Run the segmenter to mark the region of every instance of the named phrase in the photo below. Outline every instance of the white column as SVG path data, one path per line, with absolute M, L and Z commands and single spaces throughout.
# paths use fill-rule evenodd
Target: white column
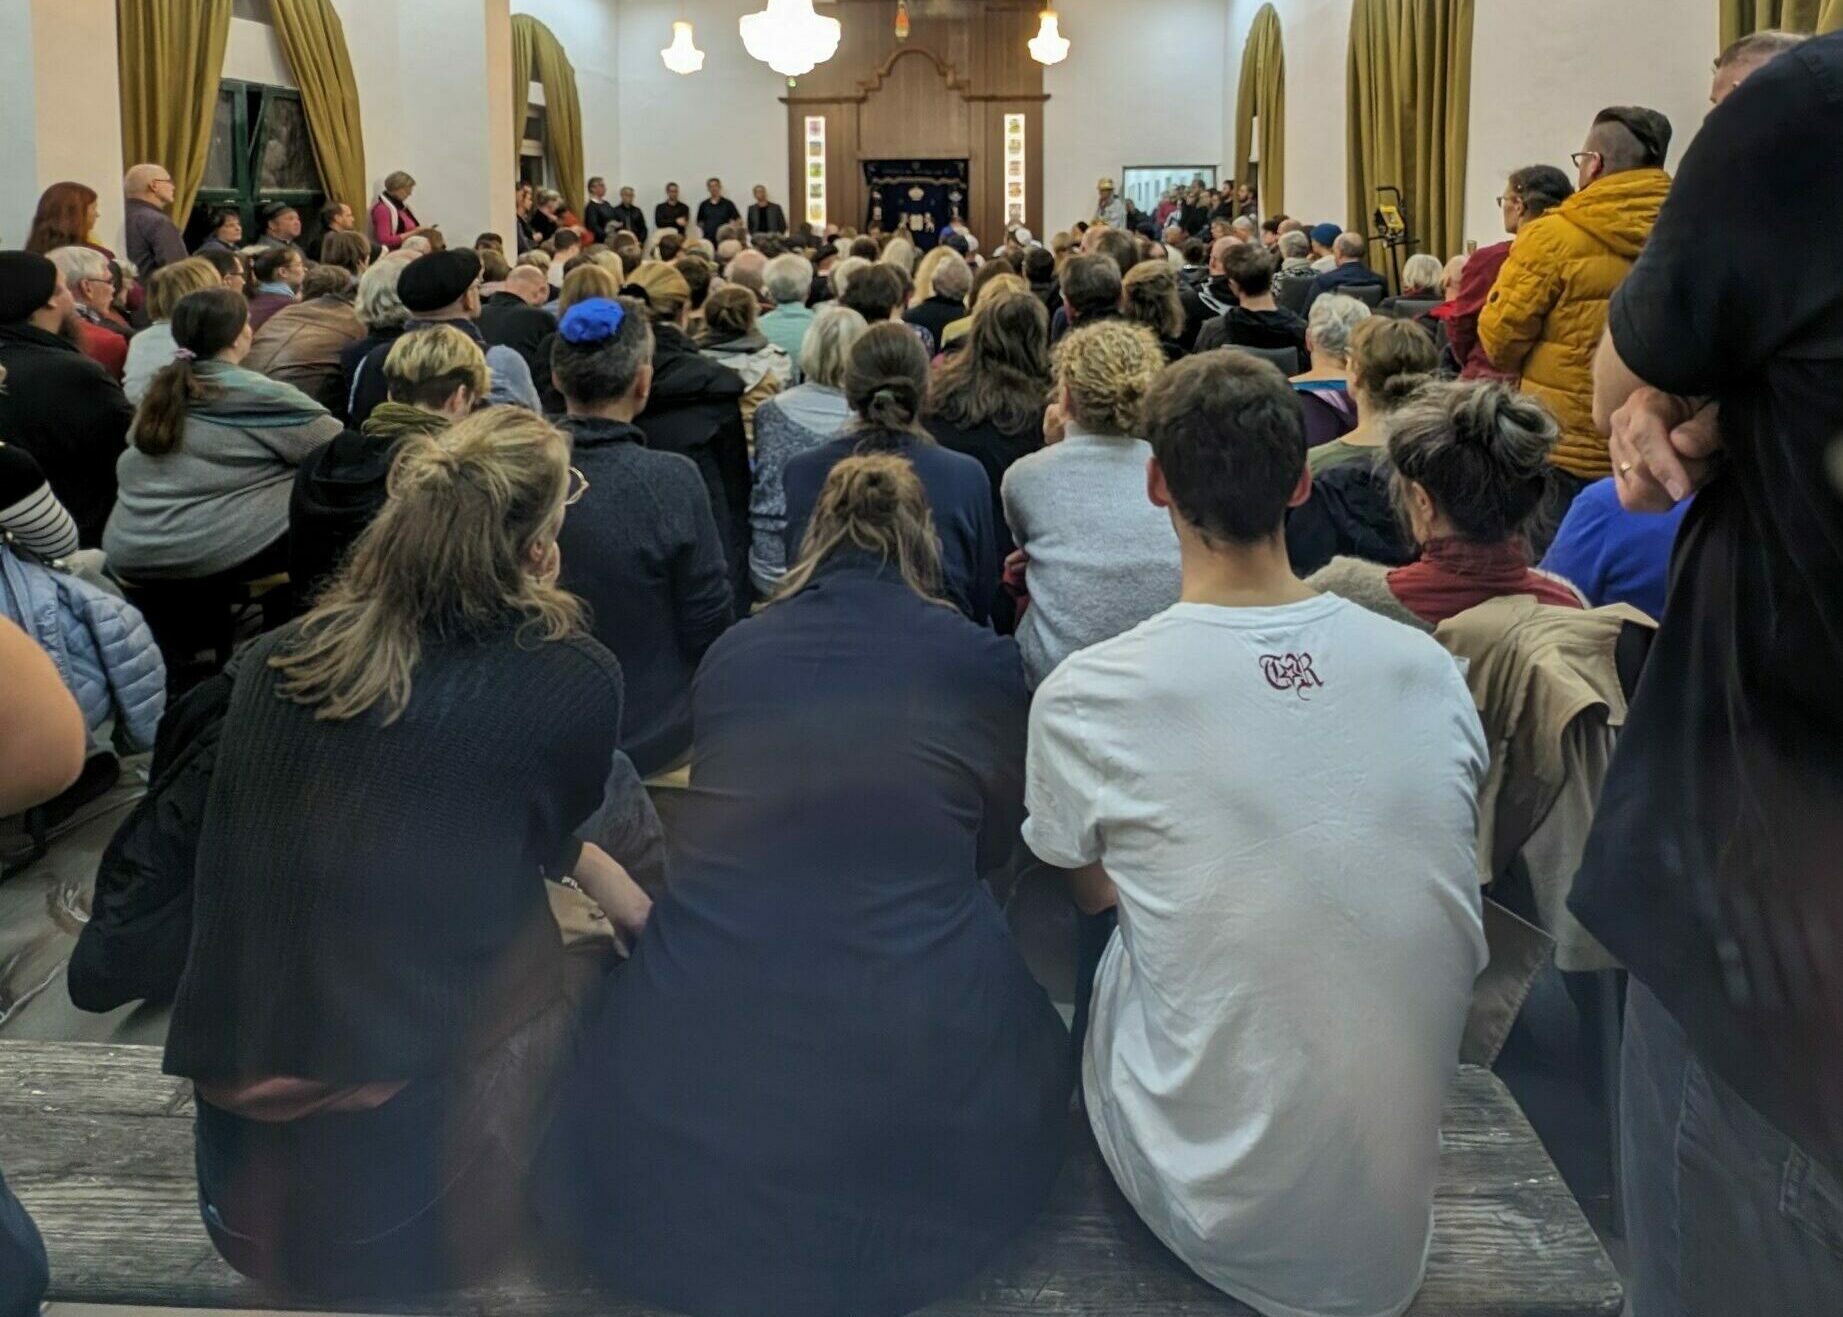
M 0 164 L 0 247 L 16 248 L 25 242 L 40 193 L 53 182 L 82 182 L 99 193 L 101 212 L 96 237 L 118 253 L 123 246 L 122 146 L 115 0 L 7 0 L 0 4 Z

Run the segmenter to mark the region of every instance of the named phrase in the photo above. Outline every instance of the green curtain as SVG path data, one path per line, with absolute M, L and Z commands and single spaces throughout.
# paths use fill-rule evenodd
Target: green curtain
M 1827 33 L 1843 30 L 1843 0 L 1720 0 L 1721 44 L 1723 50 L 1734 41 L 1755 32 L 1776 29 L 1807 33 Z
M 343 202 L 362 214 L 371 200 L 364 150 L 362 109 L 341 21 L 329 0 L 272 0 L 275 28 L 300 92 L 311 143 L 324 187 L 330 200 Z
M 1241 69 L 1238 96 L 1234 170 L 1237 181 L 1250 178 L 1255 124 L 1259 123 L 1259 196 L 1263 215 L 1284 214 L 1285 75 L 1283 43 L 1280 19 L 1273 5 L 1268 3 L 1256 14 L 1247 37 Z
M 117 0 L 118 50 L 124 169 L 146 161 L 163 165 L 174 179 L 177 191 L 170 218 L 184 227 L 202 182 L 207 161 L 232 8 L 232 0 Z
M 513 138 L 514 159 L 512 163 L 513 177 L 518 177 L 530 108 L 529 90 L 535 69 L 536 21 L 524 15 L 513 15 L 511 21 L 511 68 L 514 80 L 512 103 L 515 119 Z
M 586 174 L 579 95 L 574 70 L 559 41 L 544 24 L 523 14 L 512 17 L 514 73 L 531 68 L 534 58 L 537 77 L 545 92 L 547 148 L 565 205 L 580 218 L 585 208 Z M 514 108 L 519 110 L 517 138 L 522 141 L 524 120 L 528 112 L 528 86 L 520 88 L 514 98 Z M 521 61 L 521 52 L 529 51 L 530 57 Z
M 1348 222 L 1363 231 L 1369 230 L 1379 185 L 1400 188 L 1410 232 L 1418 248 L 1445 260 L 1461 249 L 1463 234 L 1474 0 L 1355 0 L 1350 27 L 1348 70 Z

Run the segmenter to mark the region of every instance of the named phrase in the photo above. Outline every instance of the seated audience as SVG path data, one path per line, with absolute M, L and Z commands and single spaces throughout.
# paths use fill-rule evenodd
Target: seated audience
M 1531 569 L 1525 531 L 1539 511 L 1549 488 L 1548 460 L 1560 433 L 1554 417 L 1540 404 L 1489 381 L 1426 384 L 1390 417 L 1388 447 L 1396 498 L 1421 553 L 1417 562 L 1396 568 L 1343 556 L 1309 578 L 1313 588 L 1340 595 L 1391 619 L 1429 631 L 1447 619 L 1488 600 L 1507 595 L 1531 595 L 1541 604 L 1582 608 L 1581 595 L 1562 580 Z
M 1272 289 L 1278 305 L 1297 314 L 1305 305 L 1310 288 L 1318 273 L 1312 263 L 1312 241 L 1304 230 L 1294 230 L 1280 235 L 1277 251 L 1280 264 L 1273 277 Z
M 27 451 L 0 441 L 0 542 L 40 562 L 51 563 L 73 556 L 80 548 L 76 525 L 67 509 L 58 501 L 36 460 Z M 5 372 L 0 369 L 0 389 L 5 385 Z
M 1308 465 L 1315 476 L 1346 462 L 1374 463 L 1384 456 L 1383 418 L 1425 382 L 1438 367 L 1438 356 L 1431 336 L 1411 323 L 1375 315 L 1359 321 L 1351 333 L 1346 356 L 1347 393 L 1355 405 L 1356 425 L 1349 432 L 1308 451 Z
M 1222 256 L 1222 272 L 1234 302 L 1217 318 L 1204 324 L 1195 342 L 1198 353 L 1232 345 L 1270 349 L 1295 349 L 1302 362 L 1307 359 L 1306 322 L 1300 315 L 1279 306 L 1273 292 L 1275 276 L 1273 257 L 1257 246 L 1242 243 Z
M 252 330 L 260 330 L 270 317 L 298 301 L 306 275 L 306 259 L 298 247 L 288 244 L 269 247 L 254 258 L 253 275 L 256 282 L 255 291 L 248 297 Z
M 1001 495 L 1005 475 L 1016 461 L 1042 448 L 1044 410 L 1052 385 L 1048 337 L 1049 315 L 1020 282 L 1010 290 L 996 283 L 975 311 L 965 347 L 943 361 L 936 371 L 923 424 L 944 448 L 971 456 L 979 461 L 989 480 L 1000 563 L 1014 550 Z M 1008 617 L 1008 598 L 995 594 L 995 604 Z
M 91 247 L 60 247 L 49 254 L 49 259 L 57 266 L 73 296 L 77 319 L 78 345 L 83 353 L 103 366 L 117 383 L 123 379 L 133 329 L 113 312 L 116 294 L 115 271 L 109 259 Z
M 398 275 L 395 293 L 410 315 L 405 328 L 414 329 L 433 324 L 451 324 L 483 346 L 491 375 L 490 401 L 540 411 L 541 402 L 525 359 L 511 348 L 487 345 L 476 323 L 479 312 L 480 257 L 469 248 L 419 256 Z M 359 363 L 355 376 L 350 421 L 360 427 L 373 408 L 387 397 L 382 367 L 389 347 L 380 343 Z
M 782 349 L 796 365 L 800 362 L 804 340 L 814 321 L 815 313 L 805 305 L 814 285 L 815 265 L 802 256 L 794 253 L 786 253 L 771 260 L 765 268 L 763 284 L 765 294 L 773 309 L 760 317 L 759 329 L 767 340 Z
M 1693 501 L 1685 499 L 1664 515 L 1629 512 L 1621 505 L 1613 477 L 1588 485 L 1572 503 L 1542 561 L 1540 570 L 1572 583 L 1592 608 L 1624 603 L 1636 607 L 1655 620 L 1663 619 L 1673 551 L 1681 524 Z
M 240 212 L 235 206 L 228 206 L 212 212 L 209 222 L 210 226 L 208 234 L 200 243 L 194 254 L 202 254 L 208 251 L 238 252 L 243 244 L 243 226 Z
M 382 256 L 359 280 L 354 310 L 366 336 L 343 349 L 340 355 L 340 373 L 347 400 L 346 415 L 351 417 L 358 369 L 376 348 L 389 345 L 404 333 L 411 315 L 396 293 L 402 272 L 418 257 L 400 251 Z
M 258 206 L 257 217 L 259 232 L 254 245 L 263 248 L 291 247 L 300 252 L 298 240 L 302 232 L 302 222 L 298 211 L 292 206 L 277 201 Z
M 799 362 L 804 382 L 766 401 L 756 415 L 751 510 L 750 580 L 759 597 L 770 597 L 786 570 L 786 498 L 783 483 L 784 464 L 793 456 L 826 443 L 851 421 L 851 410 L 844 393 L 849 352 L 868 327 L 859 313 L 834 304 L 821 306 L 806 333 Z
M 901 319 L 908 295 L 906 275 L 898 265 L 881 262 L 852 270 L 840 278 L 839 300 L 841 304 L 859 312 L 871 325 Z M 923 348 L 925 355 L 932 357 L 939 346 L 927 326 L 904 321 Z
M 1067 1033 L 1016 949 L 981 875 L 1006 863 L 1016 838 L 1027 699 L 1014 647 L 942 607 L 942 569 L 925 493 L 908 461 L 878 453 L 843 460 L 827 474 L 798 560 L 771 605 L 718 640 L 703 664 L 693 696 L 698 745 L 685 823 L 673 831 L 672 881 L 630 963 L 604 989 L 601 1011 L 565 1088 L 537 1176 L 545 1231 L 562 1233 L 620 1293 L 682 1311 L 844 1317 L 905 1312 L 957 1291 L 1043 1209 L 1063 1158 L 1070 1077 Z M 906 330 L 878 325 L 864 339 L 918 360 L 921 351 Z
M 249 270 L 241 253 L 206 249 L 201 249 L 196 258 L 205 261 L 219 274 L 220 286 L 247 296 L 250 289 Z
M 1027 250 L 1021 272 L 1028 282 L 1032 293 L 1042 301 L 1048 314 L 1053 315 L 1061 306 L 1061 297 L 1058 279 L 1058 269 L 1055 256 L 1045 248 L 1036 247 Z
M 745 288 L 757 298 L 759 305 L 765 298 L 765 271 L 769 257 L 761 251 L 750 248 L 745 248 L 725 262 L 723 273 L 724 283 Z
M 82 354 L 76 344 L 78 329 L 73 297 L 58 267 L 42 255 L 29 252 L 0 252 L 0 369 L 6 370 L 6 387 L 0 390 L 0 436 L 36 459 L 55 495 L 75 520 L 83 548 L 98 547 L 116 495 L 116 465 L 134 417 L 134 407 L 104 367 Z
M 941 447 L 918 422 L 928 406 L 929 358 L 909 326 L 874 323 L 852 348 L 846 372 L 846 394 L 855 422 L 829 442 L 789 459 L 784 469 L 787 516 L 786 548 L 790 560 L 798 556 L 809 521 L 829 471 L 848 456 L 892 452 L 907 459 L 915 468 L 931 504 L 947 594 L 974 622 L 987 622 L 1001 567 L 988 478 L 977 459 Z M 869 272 L 853 284 L 873 278 Z
M 645 408 L 634 421 L 647 436 L 648 447 L 689 457 L 699 468 L 722 541 L 733 591 L 739 606 L 748 594 L 749 506 L 752 488 L 747 437 L 742 418 L 741 402 L 745 387 L 739 374 L 703 357 L 689 335 L 691 292 L 680 268 L 660 262 L 646 262 L 637 269 L 621 294 L 638 298 L 646 307 L 655 337 L 652 382 Z
M 1478 323 L 1510 251 L 1511 240 L 1478 248 L 1468 259 L 1454 303 L 1454 311 L 1447 321 L 1450 345 L 1464 379 L 1511 378 L 1496 369 L 1479 340 Z M 1533 165 L 1512 172 L 1500 201 L 1504 229 L 1514 237 L 1524 225 L 1550 211 L 1574 194 L 1574 185 L 1560 169 L 1546 165 Z
M 1416 253 L 1404 262 L 1401 273 L 1401 292 L 1397 296 L 1385 298 L 1378 308 L 1379 314 L 1390 317 L 1411 319 L 1430 310 L 1445 299 L 1444 282 L 1445 267 L 1437 257 L 1424 253 Z
M 746 388 L 741 403 L 745 432 L 753 449 L 755 415 L 761 404 L 790 385 L 794 366 L 787 353 L 759 332 L 757 296 L 745 287 L 730 284 L 713 292 L 706 302 L 699 346 L 703 355 L 737 373 Z
M 338 417 L 345 414 L 347 399 L 339 366 L 344 350 L 368 337 L 355 309 L 357 285 L 369 268 L 370 241 L 354 231 L 327 233 L 322 242 L 322 262 L 311 271 L 302 285 L 302 301 L 279 310 L 256 332 L 245 366 L 280 382 L 294 385 Z
M 915 295 L 919 300 L 904 313 L 904 320 L 927 330 L 936 344 L 943 343 L 946 327 L 965 316 L 973 279 L 972 269 L 959 254 L 946 247 L 938 247 L 922 262 L 930 281 L 924 286 L 918 277 Z
M 485 297 L 478 320 L 482 336 L 488 345 L 511 348 L 524 358 L 541 395 L 549 381 L 549 362 L 539 349 L 556 332 L 557 320 L 546 308 L 553 289 L 543 273 L 530 266 L 520 266 L 504 275 L 502 288 Z
M 973 313 L 989 298 L 1003 292 L 1028 292 L 1028 284 L 1017 274 L 1017 268 L 1005 257 L 996 257 L 983 263 L 974 275 L 968 299 L 968 312 L 959 319 L 949 324 L 943 332 L 940 347 L 943 354 L 957 352 L 971 330 Z
M 178 349 L 172 338 L 170 321 L 173 309 L 187 294 L 222 287 L 222 279 L 217 269 L 207 259 L 192 258 L 162 267 L 148 282 L 144 309 L 151 322 L 130 340 L 124 368 L 123 389 L 129 401 L 138 406 L 154 376 L 172 362 Z
M 716 277 L 716 266 L 697 251 L 686 251 L 673 264 L 685 280 L 689 294 L 687 330 L 694 334 L 701 331 L 702 311 Z
M 1082 909 L 1121 911 L 1096 979 L 1082 1075 L 1090 1124 L 1115 1181 L 1153 1233 L 1206 1281 L 1266 1313 L 1402 1313 L 1427 1267 L 1444 1108 L 1485 947 L 1475 858 L 1477 796 L 1489 759 L 1473 701 L 1452 658 L 1433 642 L 1310 589 L 1288 570 L 1281 525 L 1308 487 L 1302 426 L 1282 375 L 1265 363 L 1216 352 L 1176 364 L 1153 385 L 1144 409 L 1154 457 L 1148 491 L 1176 528 L 1184 568 L 1181 601 L 1132 631 L 1073 656 L 1038 690 L 1031 714 L 1024 841 L 1043 862 L 1068 869 Z
M 302 459 L 340 434 L 341 423 L 301 391 L 242 367 L 252 340 L 248 306 L 236 295 L 221 289 L 190 294 L 175 307 L 171 326 L 179 357 L 154 378 L 135 418 L 128 449 L 117 462 L 119 493 L 102 541 L 113 571 L 132 582 L 255 578 L 286 571 L 289 494 Z
M 593 299 L 578 303 L 563 315 L 551 365 L 569 413 L 560 426 L 571 440 L 572 460 L 585 478 L 584 491 L 558 538 L 563 564 L 559 585 L 588 604 L 590 629 L 617 657 L 627 687 L 621 746 L 643 777 L 667 771 L 687 761 L 692 743 L 690 689 L 701 658 L 733 620 L 732 592 L 721 540 L 698 469 L 683 455 L 651 450 L 633 419 L 645 408 L 652 382 L 653 334 L 638 301 Z
M 196 852 L 192 946 L 172 1012 L 165 1067 L 196 1087 L 199 1196 L 207 1230 L 230 1265 L 278 1290 L 387 1297 L 452 1286 L 487 1273 L 519 1236 L 530 1156 L 542 1134 L 546 1090 L 576 1028 L 571 994 L 600 964 L 564 954 L 543 879 L 572 876 L 622 931 L 638 933 L 649 901 L 605 853 L 574 838 L 597 805 L 616 749 L 623 694 L 618 664 L 585 633 L 581 603 L 557 586 L 557 531 L 573 498 L 567 442 L 536 415 L 498 408 L 456 425 L 444 438 L 407 440 L 392 473 L 392 496 L 307 617 L 263 636 L 240 655 Z
M 565 228 L 559 231 L 550 241 L 552 259 L 548 274 L 552 289 L 559 289 L 571 263 L 582 251 L 581 239 L 574 230 Z
M 312 599 L 337 572 L 348 549 L 375 518 L 387 498 L 390 468 L 403 441 L 413 436 L 441 434 L 451 423 L 465 418 L 488 395 L 489 377 L 484 354 L 476 342 L 453 326 L 433 326 L 400 336 L 393 342 L 383 364 L 389 397 L 372 411 L 358 431 L 347 430 L 302 459 L 294 480 L 289 505 L 288 573 L 301 599 Z
M 1123 318 L 1149 329 L 1158 340 L 1167 361 L 1175 361 L 1187 355 L 1181 339 L 1185 328 L 1185 318 L 1176 273 L 1165 262 L 1142 262 L 1129 271 L 1122 284 Z
M 1346 361 L 1350 337 L 1356 326 L 1371 315 L 1369 308 L 1357 299 L 1334 293 L 1315 302 L 1307 322 L 1306 342 L 1311 368 L 1291 378 L 1304 412 L 1308 448 L 1315 448 L 1351 431 L 1357 423 L 1356 407 L 1347 390 L 1348 383 Z
M 1144 499 L 1149 448 L 1141 434 L 1143 400 L 1166 362 L 1142 327 L 1104 322 L 1073 331 L 1055 353 L 1056 394 L 1065 429 L 1061 441 L 1018 461 L 1007 471 L 1002 488 L 1004 514 L 1012 537 L 1025 559 L 1029 602 L 1016 627 L 1027 680 L 1034 689 L 1072 653 L 1126 631 L 1178 600 L 1178 543 L 1168 518 Z
M 1312 259 L 1310 264 L 1315 276 L 1336 269 L 1338 264 L 1335 249 L 1336 240 L 1344 233 L 1340 226 L 1334 223 L 1327 222 L 1316 225 L 1310 230 L 1311 250 Z
M 1120 316 L 1123 293 L 1123 276 L 1119 266 L 1108 256 L 1083 254 L 1071 257 L 1061 271 L 1060 282 L 1062 301 L 1058 316 L 1053 319 L 1051 335 L 1052 346 L 1060 342 L 1061 337 L 1074 326 Z
M 1307 295 L 1307 315 L 1317 299 L 1328 294 L 1341 292 L 1356 286 L 1381 287 L 1384 282 L 1382 276 L 1369 268 L 1365 261 L 1369 242 L 1362 234 L 1351 232 L 1339 235 L 1332 245 L 1333 269 L 1319 273 Z
M 575 306 L 593 299 L 611 300 L 620 296 L 621 279 L 606 267 L 591 263 L 580 265 L 567 276 L 554 308 L 558 319 Z M 535 356 L 544 366 L 538 381 L 544 414 L 554 417 L 561 416 L 566 412 L 566 402 L 555 381 L 552 365 L 558 336 L 554 318 L 550 331 L 538 346 Z

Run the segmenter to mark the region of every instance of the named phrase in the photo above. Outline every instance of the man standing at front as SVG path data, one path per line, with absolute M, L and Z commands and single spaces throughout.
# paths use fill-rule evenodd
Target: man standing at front
M 1478 791 L 1488 760 L 1481 724 L 1457 664 L 1433 639 L 1307 587 L 1291 572 L 1284 539 L 1285 514 L 1310 494 L 1302 419 L 1286 379 L 1269 364 L 1214 352 L 1167 367 L 1145 399 L 1149 497 L 1171 514 L 1182 556 L 1182 601 L 1129 632 L 1070 656 L 1040 687 L 1031 712 L 1025 841 L 1043 861 L 1072 871 L 1077 903 L 1091 914 L 1117 905 L 1121 918 L 1096 975 L 1082 1078 L 1091 1125 L 1115 1180 L 1154 1233 L 1206 1280 L 1271 1317 L 1403 1313 L 1421 1284 L 1429 1244 L 1442 1115 L 1485 946 L 1475 860 Z
M 656 228 L 663 230 L 675 230 L 681 237 L 687 234 L 690 220 L 689 206 L 680 199 L 680 188 L 676 182 L 668 182 L 665 191 L 665 200 L 655 207 L 654 223 Z
M 631 233 L 642 245 L 646 241 L 649 230 L 643 214 L 635 202 L 635 190 L 631 187 L 621 187 L 619 195 L 621 203 L 613 208 L 605 241 L 611 240 L 615 234 L 624 231 Z
M 607 200 L 608 189 L 604 179 L 599 176 L 589 179 L 587 189 L 590 199 L 584 210 L 583 220 L 593 243 L 606 243 L 609 229 L 614 222 L 615 207 Z
M 1126 204 L 1115 192 L 1115 181 L 1109 177 L 1103 177 L 1097 183 L 1098 197 L 1094 221 L 1112 228 L 1123 229 L 1127 228 L 1128 214 Z
M 719 178 L 713 177 L 707 181 L 708 198 L 698 207 L 697 223 L 705 239 L 715 244 L 719 241 L 720 230 L 726 225 L 737 222 L 742 216 L 733 202 L 724 195 L 722 182 Z
M 156 164 L 140 164 L 129 170 L 124 181 L 125 207 L 126 257 L 136 268 L 141 279 L 145 280 L 161 267 L 186 259 L 188 254 L 181 232 L 166 212 L 176 198 L 176 186 L 169 171 Z

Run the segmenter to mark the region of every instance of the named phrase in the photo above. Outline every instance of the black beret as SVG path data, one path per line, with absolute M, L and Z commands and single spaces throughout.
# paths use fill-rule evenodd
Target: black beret
M 57 281 L 57 267 L 43 255 L 21 251 L 0 251 L 0 324 L 12 324 L 24 321 L 51 300 Z
M 403 270 L 398 283 L 398 298 L 411 313 L 423 313 L 441 310 L 461 300 L 481 275 L 480 257 L 471 249 L 459 248 L 422 255 Z

